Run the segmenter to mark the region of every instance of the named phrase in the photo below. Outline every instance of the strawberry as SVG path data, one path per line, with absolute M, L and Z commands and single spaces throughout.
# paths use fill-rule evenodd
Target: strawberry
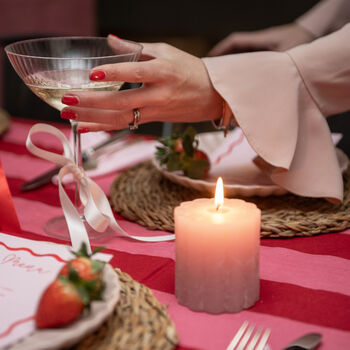
M 174 150 L 175 152 L 184 153 L 184 149 L 182 143 L 182 139 L 180 138 L 178 138 L 175 142 Z
M 72 322 L 77 319 L 83 310 L 85 305 L 77 289 L 73 283 L 69 282 L 67 278 L 62 277 L 55 280 L 45 291 L 40 300 L 38 309 L 35 317 L 35 321 L 37 328 L 44 328 L 61 327 Z
M 44 328 L 61 327 L 76 320 L 85 308 L 90 308 L 90 305 L 93 300 L 101 300 L 104 285 L 102 275 L 104 263 L 100 261 L 90 259 L 85 243 L 81 249 L 74 255 L 78 256 L 63 266 L 54 282 L 46 289 L 40 300 L 35 319 L 37 328 Z M 101 249 L 97 248 L 93 254 Z
M 98 248 L 93 251 L 91 255 L 87 252 L 87 246 L 83 243 L 81 248 L 78 252 L 74 252 L 75 258 L 71 260 L 66 264 L 63 267 L 58 275 L 67 276 L 70 268 L 76 271 L 79 277 L 87 281 L 91 281 L 100 278 L 102 271 L 104 267 L 104 262 L 96 260 L 92 260 L 91 257 L 92 255 L 101 250 L 101 248 Z
M 89 281 L 94 280 L 100 278 L 101 273 L 103 269 L 104 263 L 96 260 L 92 260 L 86 257 L 77 257 L 70 261 L 64 265 L 58 275 L 67 276 L 70 268 L 74 269 L 82 279 Z
M 194 151 L 193 159 L 196 160 L 202 160 L 210 164 L 210 162 L 208 157 L 206 153 L 198 149 Z M 204 168 L 204 177 L 207 177 L 209 170 L 209 166 Z
M 209 159 L 206 153 L 200 150 L 195 150 L 194 152 L 193 159 L 196 160 L 205 160 L 209 162 Z

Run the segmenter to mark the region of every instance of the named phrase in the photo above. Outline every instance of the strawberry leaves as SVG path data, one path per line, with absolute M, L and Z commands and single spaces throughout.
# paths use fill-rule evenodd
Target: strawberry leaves
M 183 171 L 184 175 L 194 179 L 200 179 L 205 178 L 209 170 L 210 166 L 209 160 L 206 154 L 198 149 L 199 141 L 195 138 L 196 132 L 193 127 L 189 126 L 182 135 L 174 133 L 169 137 L 159 140 L 162 146 L 158 146 L 155 156 L 161 165 L 165 165 L 168 171 L 176 171 L 180 170 Z

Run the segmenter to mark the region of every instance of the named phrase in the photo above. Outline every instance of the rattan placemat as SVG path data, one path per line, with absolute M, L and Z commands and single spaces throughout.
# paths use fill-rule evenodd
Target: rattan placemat
M 167 312 L 166 307 L 159 302 L 153 295 L 150 289 L 134 280 L 127 274 L 116 268 L 121 285 L 120 299 L 117 304 L 113 314 L 98 330 L 89 336 L 82 342 L 70 349 L 74 350 L 150 350 L 170 350 L 175 348 L 178 342 L 178 339 L 175 327 Z
M 165 178 L 149 161 L 138 165 L 124 172 L 114 180 L 111 186 L 110 197 L 112 208 L 121 215 L 150 229 L 156 229 L 170 231 L 174 230 L 173 209 L 183 201 L 204 197 L 212 197 L 212 194 L 199 192 L 174 183 Z M 342 204 L 332 204 L 322 199 L 316 199 L 301 197 L 290 194 L 280 196 L 258 197 L 246 197 L 244 200 L 254 202 L 262 211 L 262 222 L 261 237 L 281 237 L 310 236 L 318 234 L 341 231 L 350 227 L 350 165 L 344 175 L 344 200 Z

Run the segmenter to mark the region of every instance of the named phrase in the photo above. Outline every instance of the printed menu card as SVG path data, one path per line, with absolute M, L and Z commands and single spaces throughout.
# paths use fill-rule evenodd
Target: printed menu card
M 35 331 L 34 317 L 39 300 L 41 295 L 45 289 L 53 280 L 65 262 L 73 257 L 73 255 L 67 246 L 46 242 L 34 241 L 0 233 L 0 349 L 4 349 L 10 345 Z M 95 257 L 101 260 L 108 261 L 113 257 L 107 254 L 98 253 Z

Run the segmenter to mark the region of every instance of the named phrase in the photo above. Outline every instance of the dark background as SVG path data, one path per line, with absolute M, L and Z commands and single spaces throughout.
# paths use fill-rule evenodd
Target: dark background
M 206 1 L 201 0 L 154 1 L 124 2 L 109 0 L 99 1 L 97 5 L 98 15 L 98 30 L 101 35 L 112 33 L 122 38 L 127 38 L 138 41 L 165 41 L 198 56 L 203 56 L 216 42 L 235 30 L 255 30 L 292 21 L 314 5 L 318 0 L 305 0 L 301 1 L 289 0 L 251 0 L 247 1 L 241 0 L 222 1 L 218 0 Z
M 291 22 L 313 6 L 318 0 L 264 0 L 198 1 L 200 0 L 154 1 L 74 0 L 65 1 L 47 0 L 0 0 L 0 23 L 7 20 L 12 13 L 15 18 L 24 18 L 16 23 L 10 22 L 0 30 L 0 44 L 3 48 L 9 42 L 35 37 L 65 35 L 92 35 L 105 36 L 111 33 L 123 38 L 137 41 L 156 42 L 166 42 L 199 57 L 203 57 L 215 43 L 233 31 L 262 29 L 267 27 Z M 19 117 L 64 122 L 57 111 L 47 105 L 34 95 L 19 79 L 6 58 L 1 57 L 2 75 L 1 104 L 11 115 Z M 349 134 L 350 117 L 337 116 L 328 118 L 332 130 Z M 152 123 L 148 125 L 142 125 L 140 132 L 158 135 L 162 133 L 163 123 Z M 341 146 L 350 156 L 350 135 L 341 141 Z M 23 30 L 18 29 L 22 26 Z

